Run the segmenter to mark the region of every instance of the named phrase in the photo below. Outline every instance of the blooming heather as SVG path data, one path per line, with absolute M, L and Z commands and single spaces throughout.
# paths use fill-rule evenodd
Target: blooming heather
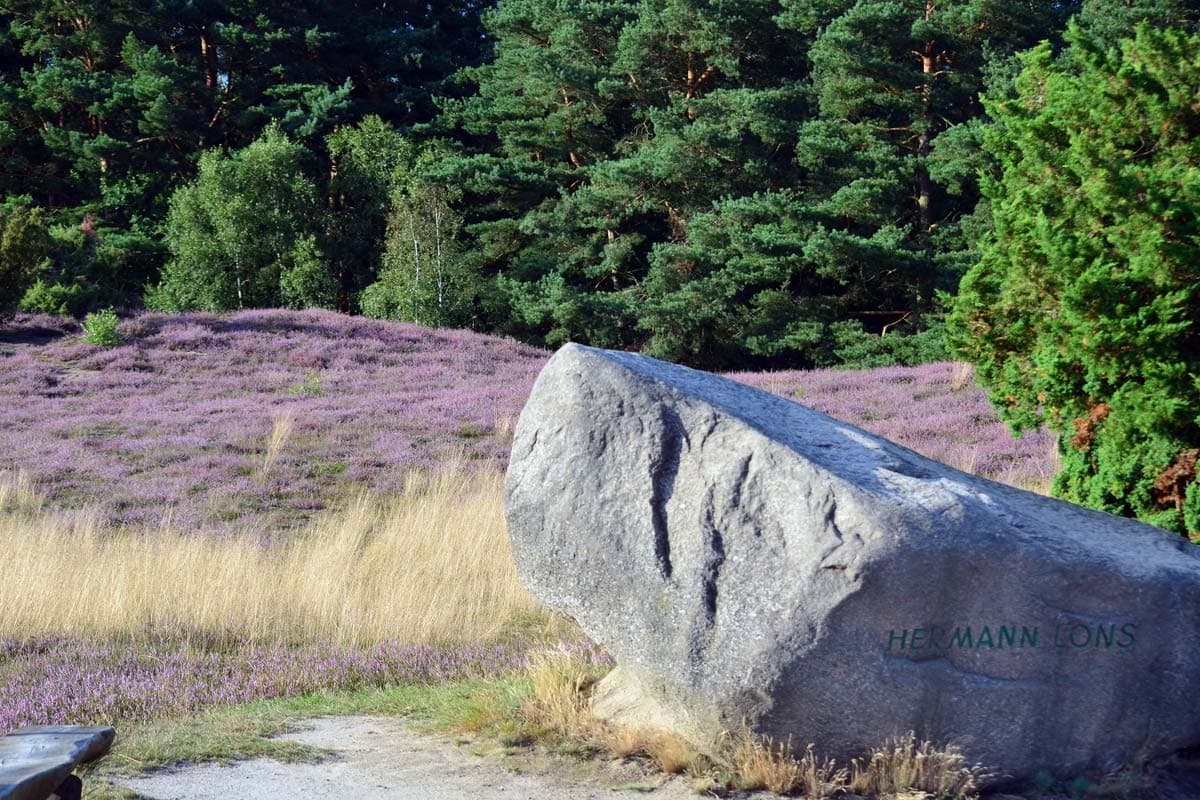
M 430 468 L 452 459 L 483 468 L 505 467 L 510 431 L 548 353 L 510 340 L 463 331 L 433 330 L 323 311 L 254 310 L 231 314 L 140 315 L 120 325 L 125 344 L 108 350 L 84 343 L 77 332 L 27 347 L 0 346 L 0 469 L 25 470 L 56 508 L 96 507 L 110 522 L 154 526 L 168 518 L 175 527 L 223 532 L 287 530 L 358 488 L 395 492 L 411 468 Z M 941 363 L 855 372 L 829 370 L 736 374 L 732 377 L 788 396 L 959 468 L 1024 487 L 1044 489 L 1055 468 L 1052 441 L 1044 432 L 1013 440 L 971 380 L 960 386 L 954 377 L 962 365 Z M 15 330 L 45 329 L 62 324 L 50 318 L 21 317 Z M 272 433 L 281 418 L 290 421 L 290 432 L 268 459 Z
M 145 527 L 168 519 L 175 528 L 263 534 L 289 530 L 358 487 L 386 493 L 398 490 L 412 469 L 436 468 L 450 460 L 487 470 L 505 467 L 511 430 L 548 352 L 496 337 L 349 317 L 326 311 L 248 311 L 235 314 L 139 315 L 120 324 L 123 345 L 106 349 L 84 343 L 77 326 L 51 318 L 23 316 L 0 334 L 0 470 L 22 470 L 57 508 L 93 507 L 111 522 Z M 233 646 L 190 646 L 143 636 L 135 643 L 104 643 L 72 635 L 0 643 L 0 734 L 20 725 L 52 723 L 117 724 L 196 712 L 207 706 L 333 690 L 348 690 L 510 673 L 526 664 L 526 646 L 460 645 L 288 646 L 246 642 Z M 1029 488 L 1044 488 L 1054 469 L 1053 440 L 1043 432 L 1012 440 L 962 365 L 941 363 L 858 372 L 825 370 L 734 374 L 733 378 L 782 394 L 962 469 Z M 578 644 L 599 664 L 605 657 L 588 644 Z
M 350 488 L 398 490 L 410 468 L 429 468 L 449 460 L 488 465 L 503 464 L 508 454 L 504 431 L 518 414 L 547 353 L 509 340 L 461 331 L 437 331 L 327 312 L 248 311 L 228 316 L 146 314 L 122 323 L 123 346 L 103 350 L 73 335 L 0 358 L 0 468 L 25 470 L 56 508 L 95 505 L 112 522 L 154 526 L 166 518 L 182 529 L 262 531 L 289 527 L 344 496 Z M 294 426 L 264 475 L 268 444 L 277 419 L 287 414 Z
M 1022 488 L 1046 492 L 1058 465 L 1055 438 L 1043 429 L 1014 438 L 990 406 L 984 392 L 974 383 L 972 370 L 962 363 L 938 362 L 912 367 L 889 367 L 863 371 L 824 370 L 734 374 L 730 377 L 774 392 L 899 443 L 927 457 L 965 471 Z
M 532 649 L 525 645 L 463 645 L 444 647 L 387 643 L 367 648 L 340 648 L 314 644 L 298 646 L 244 644 L 212 650 L 194 649 L 173 641 L 143 642 L 135 645 L 106 643 L 60 635 L 29 641 L 0 641 L 0 735 L 20 726 L 39 724 L 121 724 L 195 713 L 206 707 L 332 691 L 366 689 L 508 675 L 524 669 Z M 611 664 L 609 657 L 587 641 L 567 643 L 566 647 L 595 666 Z

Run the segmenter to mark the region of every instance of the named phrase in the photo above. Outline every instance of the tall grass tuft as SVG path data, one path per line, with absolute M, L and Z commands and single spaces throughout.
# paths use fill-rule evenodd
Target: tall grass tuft
M 550 633 L 559 625 L 523 588 L 512 560 L 502 515 L 502 478 L 496 474 L 473 476 L 453 471 L 411 478 L 400 496 L 385 500 L 364 493 L 339 511 L 326 513 L 281 544 L 266 546 L 249 538 L 190 535 L 171 529 L 139 531 L 106 526 L 95 513 L 46 511 L 27 481 L 10 474 L 0 485 L 0 552 L 5 553 L 5 579 L 0 582 L 0 637 L 25 637 L 62 632 L 105 636 L 147 633 L 281 642 L 318 641 L 345 644 L 372 644 L 384 641 L 461 642 L 493 639 L 515 632 Z
M 293 432 L 295 420 L 290 410 L 285 410 L 273 418 L 272 429 L 268 437 L 263 460 L 255 477 L 260 485 L 265 485 L 272 468 L 278 460 L 285 445 Z
M 599 732 L 599 725 L 590 712 L 589 699 L 591 688 L 606 670 L 598 668 L 575 652 L 561 648 L 538 651 L 532 655 L 526 673 L 529 679 L 531 692 L 522 705 L 522 715 L 536 727 L 568 733 L 579 736 L 593 736 Z
M 788 794 L 801 790 L 806 797 L 821 798 L 842 793 L 848 773 L 845 769 L 838 769 L 832 759 L 818 759 L 811 744 L 798 759 L 793 752 L 790 741 L 777 743 L 768 738 L 747 737 L 736 744 L 732 756 L 740 784 L 744 789 L 765 789 L 776 794 Z
M 12 472 L 0 472 L 0 513 L 37 513 L 42 509 L 45 499 L 35 488 L 27 473 L 22 471 Z
M 852 760 L 849 790 L 854 793 L 872 796 L 914 791 L 928 793 L 947 800 L 957 800 L 976 796 L 981 782 L 986 776 L 982 767 L 969 765 L 961 752 L 955 747 L 935 748 L 930 742 L 918 742 L 914 734 L 910 733 L 877 747 L 867 758 Z
M 678 736 L 668 732 L 610 726 L 593 715 L 590 706 L 590 696 L 594 685 L 608 670 L 611 665 L 598 662 L 591 653 L 567 646 L 533 653 L 526 670 L 530 691 L 521 704 L 520 714 L 534 736 L 559 737 L 612 753 L 618 757 L 639 756 L 650 759 L 661 772 L 672 774 L 700 769 L 705 760 L 694 748 Z

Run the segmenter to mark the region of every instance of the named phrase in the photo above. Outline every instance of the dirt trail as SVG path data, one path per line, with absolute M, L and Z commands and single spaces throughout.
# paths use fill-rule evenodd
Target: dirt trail
M 648 776 L 637 764 L 622 761 L 578 762 L 564 757 L 527 755 L 506 756 L 498 750 L 478 756 L 471 746 L 413 732 L 402 718 L 356 717 L 317 718 L 304 723 L 305 729 L 283 737 L 329 751 L 329 755 L 317 763 L 291 764 L 256 758 L 227 766 L 199 765 L 159 771 L 120 782 L 143 798 L 157 800 L 277 800 L 281 798 L 319 798 L 330 800 L 480 800 L 485 798 L 579 800 L 615 800 L 623 796 L 645 796 L 660 800 L 695 800 L 685 779 Z

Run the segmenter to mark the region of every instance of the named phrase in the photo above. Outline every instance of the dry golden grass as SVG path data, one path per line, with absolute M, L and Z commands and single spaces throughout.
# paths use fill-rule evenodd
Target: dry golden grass
M 920 742 L 910 733 L 875 749 L 867 758 L 852 760 L 848 788 L 851 792 L 871 796 L 885 795 L 911 791 L 923 792 L 951 800 L 975 797 L 984 774 L 981 767 L 968 765 L 964 756 L 956 747 L 936 748 L 928 742 Z
M 530 682 L 531 693 L 522 705 L 522 714 L 528 722 L 537 727 L 583 738 L 592 738 L 599 734 L 601 725 L 591 714 L 589 704 L 590 689 L 603 673 L 568 650 L 559 648 L 540 651 L 531 656 L 526 672 Z
M 817 758 L 811 743 L 800 757 L 794 756 L 790 743 L 774 743 L 768 738 L 744 737 L 733 746 L 731 761 L 735 770 L 738 787 L 749 789 L 764 789 L 779 794 L 801 793 L 808 798 L 825 798 L 849 794 L 876 798 L 895 798 L 914 794 L 922 797 L 931 795 L 943 800 L 967 800 L 976 797 L 985 774 L 981 767 L 968 765 L 960 751 L 953 747 L 937 748 L 927 742 L 918 742 L 912 733 L 874 749 L 866 758 L 852 760 L 849 769 L 837 767 L 833 760 Z
M 1045 496 L 1051 496 L 1054 477 L 1061 469 L 1061 457 L 1057 449 L 1057 443 L 1052 440 L 1049 447 L 1047 459 L 1039 467 L 1039 474 L 1035 476 L 1027 474 L 1015 463 L 1011 465 L 1001 474 L 993 478 L 999 482 Z M 978 465 L 980 447 L 976 446 L 949 465 L 961 471 L 974 474 Z
M 956 392 L 962 391 L 965 388 L 973 388 L 975 385 L 975 370 L 972 364 L 965 362 L 957 362 L 955 366 L 951 381 L 951 391 Z
M 0 474 L 0 513 L 17 513 L 26 514 L 39 512 L 43 505 L 44 499 L 36 491 L 28 477 L 24 472 L 5 472 Z
M 594 717 L 590 709 L 590 690 L 606 671 L 568 649 L 559 648 L 539 652 L 532 656 L 526 672 L 530 685 L 530 693 L 521 705 L 521 715 L 537 734 L 550 734 L 584 743 L 588 748 L 597 748 L 621 757 L 637 756 L 650 759 L 661 772 L 672 774 L 699 769 L 702 757 L 682 738 L 669 733 L 610 726 Z
M 659 771 L 669 774 L 689 773 L 695 775 L 703 773 L 710 765 L 709 761 L 688 742 L 681 737 L 669 732 L 637 729 L 600 724 L 594 740 L 598 746 L 618 757 L 640 757 L 649 759 Z
M 780 743 L 748 733 L 724 735 L 715 752 L 705 755 L 673 733 L 612 726 L 594 717 L 590 709 L 591 689 L 604 673 L 580 653 L 561 647 L 532 655 L 526 674 L 528 686 L 518 712 L 523 739 L 566 740 L 620 757 L 644 757 L 665 773 L 687 772 L 697 779 L 697 790 L 721 793 L 730 789 L 765 790 L 778 794 L 801 794 L 809 798 L 831 798 L 849 794 L 875 798 L 893 798 L 934 795 L 941 800 L 968 800 L 975 797 L 986 773 L 978 766 L 969 766 L 955 747 L 939 749 L 927 742 L 918 742 L 912 733 L 872 750 L 865 758 L 852 760 L 849 768 L 838 767 L 832 759 L 818 757 L 811 743 L 798 757 L 789 742 Z
M 459 471 L 413 479 L 401 497 L 385 500 L 361 495 L 342 509 L 322 516 L 280 546 L 264 547 L 254 541 L 183 534 L 172 530 L 132 531 L 104 528 L 92 514 L 49 512 L 24 478 L 10 474 L 0 481 L 0 552 L 4 553 L 5 580 L 0 583 L 0 636 L 26 636 L 56 632 L 109 636 L 151 630 L 183 635 L 230 636 L 276 641 L 317 640 L 364 644 L 393 639 L 437 642 L 490 640 L 519 626 L 528 631 L 549 630 L 560 624 L 540 608 L 520 583 L 512 560 L 502 514 L 502 478 L 497 475 L 468 477 Z
M 685 772 L 694 773 L 704 768 L 708 763 L 691 745 L 679 736 L 662 732 L 642 732 L 643 750 L 660 771 L 669 774 L 676 774 Z
M 261 486 L 265 484 L 273 467 L 282 452 L 284 446 L 290 438 L 294 428 L 295 419 L 290 411 L 285 411 L 274 417 L 271 433 L 268 438 L 263 460 L 256 474 L 256 479 Z
M 511 445 L 515 433 L 515 429 L 518 421 L 518 415 L 506 414 L 497 418 L 495 425 L 495 433 L 502 441 Z
M 742 787 L 749 790 L 765 789 L 778 794 L 789 793 L 800 786 L 800 766 L 792 756 L 790 744 L 779 743 L 776 747 L 769 739 L 761 742 L 748 739 L 737 744 L 733 753 L 733 760 Z
M 739 786 L 746 789 L 764 789 L 777 794 L 786 794 L 801 791 L 806 797 L 821 798 L 842 793 L 848 774 L 845 769 L 838 769 L 831 759 L 818 759 L 811 743 L 800 758 L 795 757 L 790 742 L 776 743 L 769 738 L 745 737 L 734 746 L 732 761 L 736 768 Z
M 929 793 L 943 800 L 966 800 L 975 796 L 984 773 L 979 766 L 969 766 L 956 747 L 938 748 L 927 742 L 918 742 L 913 734 L 886 743 L 861 759 L 852 760 L 850 768 L 839 768 L 832 759 L 818 758 L 811 743 L 798 758 L 790 744 L 748 734 L 725 737 L 717 753 L 711 754 L 717 763 L 674 734 L 611 726 L 591 715 L 589 701 L 591 690 L 603 672 L 571 650 L 560 648 L 533 655 L 526 672 L 530 688 L 519 709 L 530 738 L 555 737 L 570 739 L 621 757 L 635 756 L 650 759 L 662 772 L 704 776 L 703 786 L 713 788 L 765 789 L 776 794 L 802 793 L 807 798 L 835 797 L 849 793 L 871 797 L 895 797 L 907 792 Z

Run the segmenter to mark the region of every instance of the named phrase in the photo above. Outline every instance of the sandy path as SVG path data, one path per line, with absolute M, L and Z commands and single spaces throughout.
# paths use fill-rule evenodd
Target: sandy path
M 304 730 L 283 737 L 332 752 L 319 763 L 289 764 L 263 759 L 248 760 L 227 766 L 199 765 L 159 771 L 121 782 L 141 796 L 157 800 L 276 800 L 280 798 L 321 798 L 329 800 L 477 800 L 494 797 L 510 799 L 613 800 L 622 796 L 646 796 L 661 800 L 695 799 L 683 778 L 647 777 L 636 764 L 616 761 L 581 763 L 566 758 L 547 756 L 504 756 L 497 752 L 481 756 L 473 753 L 471 745 L 460 745 L 411 731 L 402 718 L 357 717 L 320 718 L 307 721 Z

